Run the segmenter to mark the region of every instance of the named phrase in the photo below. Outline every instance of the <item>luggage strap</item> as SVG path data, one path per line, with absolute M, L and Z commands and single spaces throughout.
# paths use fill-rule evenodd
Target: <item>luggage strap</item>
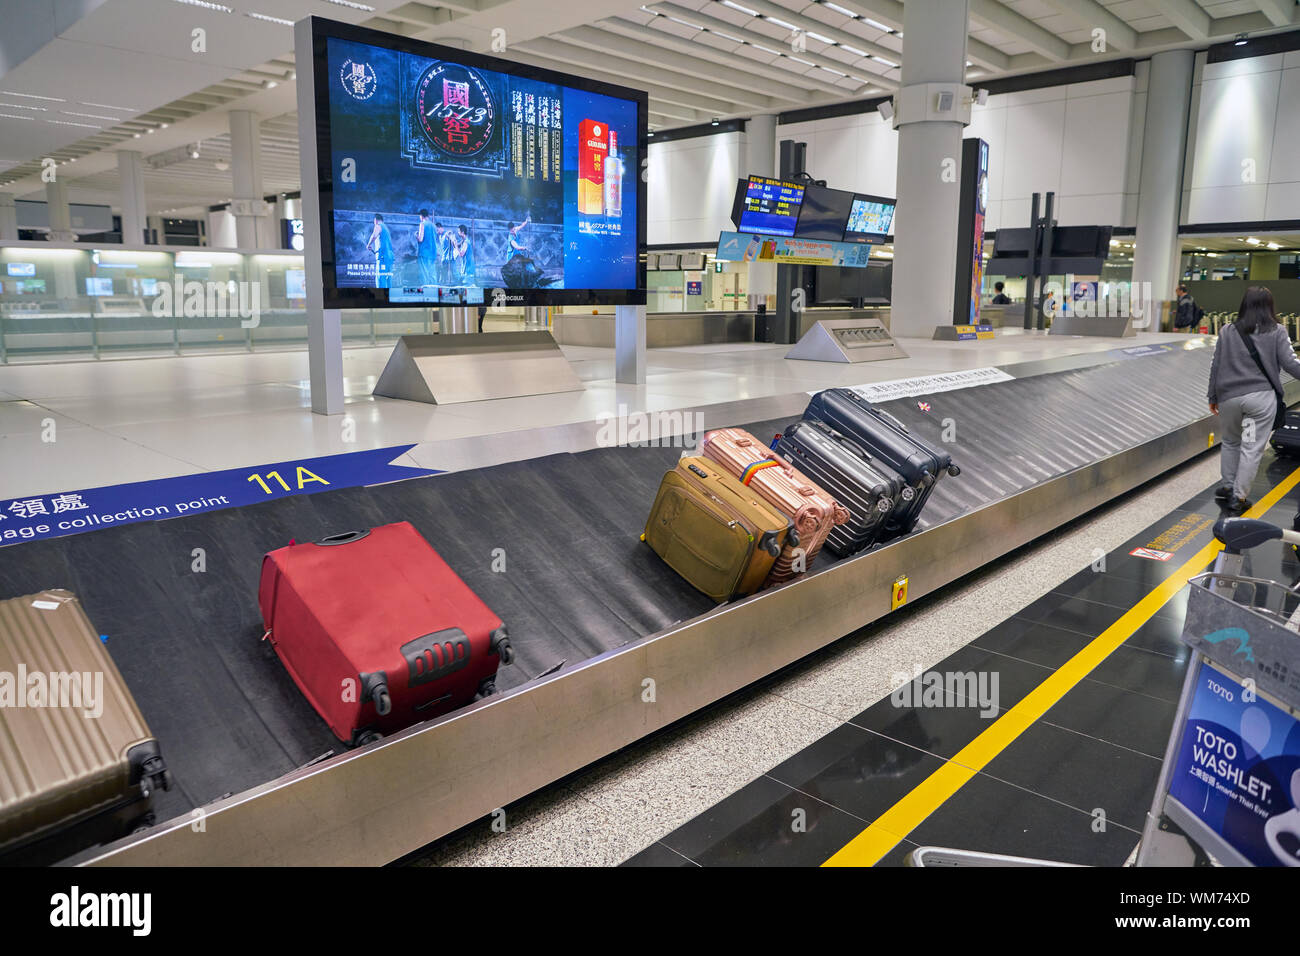
M 773 467 L 779 467 L 780 463 L 771 459 L 764 459 L 747 465 L 740 476 L 740 480 L 743 485 L 748 486 L 756 474 L 763 469 Z

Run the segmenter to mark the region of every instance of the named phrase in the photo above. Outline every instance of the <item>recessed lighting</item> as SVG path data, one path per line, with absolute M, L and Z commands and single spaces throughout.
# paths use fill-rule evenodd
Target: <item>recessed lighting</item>
M 36 117 L 16 114 L 0 113 L 0 117 L 34 121 Z
M 326 2 L 336 5 L 367 12 L 374 12 L 375 8 L 366 4 L 354 2 L 351 0 L 326 0 Z
M 757 11 L 750 9 L 732 1 L 733 0 L 722 0 L 723 4 L 731 8 L 747 14 L 751 16 L 758 16 Z
M 1269 242 L 1266 246 L 1269 250 L 1278 250 L 1281 246 L 1277 243 L 1273 242 Z
M 824 43 L 834 45 L 835 41 L 820 34 L 810 31 L 805 31 L 806 36 Z
M 255 12 L 247 12 L 246 16 L 254 19 L 281 25 L 294 26 L 294 21 Z
M 99 114 L 94 114 L 72 111 L 60 110 L 61 115 L 69 115 L 84 118 L 92 118 L 110 120 L 115 122 L 121 118 Z
M 67 102 L 62 98 L 52 97 L 7 90 L 0 90 L 0 94 L 8 96 L 13 96 L 55 102 Z
M 1242 46 L 1246 44 L 1248 39 L 1248 34 L 1242 33 L 1237 35 L 1234 41 L 1234 46 Z
M 840 44 L 840 48 L 859 57 L 864 57 L 868 55 L 865 51 L 856 48 L 845 44 Z
M 890 33 L 892 32 L 891 28 L 884 24 L 864 17 L 863 22 L 872 27 L 886 33 Z M 902 35 L 900 32 L 898 36 Z
M 847 9 L 832 2 L 824 2 L 823 4 L 826 8 L 845 16 L 856 19 L 859 15 L 853 11 Z
M 233 8 L 219 3 L 209 2 L 209 0 L 173 0 L 176 2 L 209 10 L 216 12 L 229 13 L 234 13 Z
M 1255 237 L 1249 237 L 1245 239 L 1246 244 L 1255 245 L 1261 245 L 1261 240 Z
M 703 28 L 691 22 L 670 15 L 666 15 L 667 19 L 696 30 L 703 30 Z
M 57 125 L 62 125 L 86 128 L 99 129 L 105 128 L 98 125 L 69 121 L 65 121 L 47 118 L 46 122 Z
M 891 68 L 897 68 L 898 64 L 884 58 L 877 56 L 871 56 L 872 59 Z
M 711 125 L 715 127 L 720 124 L 719 118 L 714 117 L 711 122 Z
M 117 110 L 125 112 L 134 113 L 140 112 L 135 108 L 123 107 L 114 105 L 81 101 L 79 101 L 79 105 L 107 109 Z
M 278 84 L 275 80 L 267 79 L 262 82 L 262 87 L 268 90 L 276 88 Z

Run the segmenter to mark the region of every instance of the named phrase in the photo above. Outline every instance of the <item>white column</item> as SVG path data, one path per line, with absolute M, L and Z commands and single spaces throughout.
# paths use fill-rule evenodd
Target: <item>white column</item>
M 13 195 L 8 193 L 0 193 L 0 241 L 16 241 L 18 237 L 18 232 L 15 201 Z
M 325 309 L 323 299 L 322 229 L 318 185 L 315 119 L 316 107 L 313 83 L 307 81 L 312 75 L 313 51 L 311 18 L 302 18 L 294 27 L 296 68 L 303 81 L 296 84 L 299 126 L 300 172 L 302 188 L 302 217 L 304 221 L 304 265 L 306 280 L 310 390 L 313 412 L 326 415 L 342 414 L 344 407 L 342 356 L 341 311 L 337 309 Z M 232 131 L 235 124 L 232 113 Z
M 776 114 L 761 114 L 752 117 L 746 122 L 745 133 L 745 142 L 740 173 L 741 177 L 753 175 L 776 177 L 776 166 L 777 118 Z
M 49 222 L 49 242 L 76 242 L 77 234 L 72 229 L 66 182 L 57 178 L 46 185 L 46 199 Z
M 263 184 L 260 142 L 260 126 L 256 115 L 249 111 L 238 110 L 228 113 L 231 141 L 232 210 L 236 220 L 236 240 L 238 248 L 259 249 L 259 220 L 264 220 L 268 213 L 263 196 Z
M 965 68 L 969 0 L 908 0 L 903 8 L 904 34 L 901 85 L 896 101 L 896 124 L 898 131 L 897 192 L 899 214 L 895 230 L 891 328 L 895 336 L 930 337 L 936 326 L 951 324 L 953 316 L 953 290 L 960 197 L 961 142 L 968 109 L 962 105 Z M 955 95 L 951 113 L 936 115 L 934 102 L 945 88 Z
M 1150 283 L 1150 295 L 1155 302 L 1172 298 L 1181 259 L 1178 232 L 1195 52 L 1191 50 L 1176 50 L 1154 54 L 1151 58 L 1140 171 L 1136 232 L 1132 279 L 1135 284 Z
M 141 245 L 144 241 L 148 215 L 146 206 L 143 174 L 145 163 L 141 152 L 124 150 L 117 153 L 120 188 L 121 220 L 123 244 L 127 246 Z
M 164 217 L 157 215 L 146 216 L 145 227 L 150 233 L 157 245 L 166 245 L 165 224 Z
M 630 306 L 618 305 L 615 310 L 615 380 L 617 384 L 644 385 L 646 380 L 647 306 Z

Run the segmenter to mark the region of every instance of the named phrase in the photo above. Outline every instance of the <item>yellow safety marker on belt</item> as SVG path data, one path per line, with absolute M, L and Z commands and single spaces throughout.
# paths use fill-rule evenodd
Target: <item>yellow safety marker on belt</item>
M 1207 545 L 1038 686 L 930 776 L 881 815 L 872 824 L 825 862 L 822 866 L 873 866 L 1061 699 L 1138 630 L 1194 576 L 1205 570 L 1223 546 L 1216 539 Z M 1300 481 L 1298 467 L 1243 516 L 1259 518 L 1285 497 Z

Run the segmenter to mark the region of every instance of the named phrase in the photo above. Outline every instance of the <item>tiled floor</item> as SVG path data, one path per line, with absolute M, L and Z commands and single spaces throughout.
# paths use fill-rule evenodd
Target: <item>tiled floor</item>
M 244 353 L 0 366 L 0 498 L 56 492 L 409 443 L 419 444 L 411 458 L 431 468 L 456 467 L 437 461 L 436 442 L 596 420 L 620 411 L 653 412 L 702 407 L 720 403 L 1113 348 L 1177 338 L 1148 332 L 1125 340 L 1027 334 L 1012 328 L 993 340 L 944 343 L 909 339 L 902 342 L 911 357 L 855 366 L 784 360 L 785 346 L 730 345 L 650 350 L 645 386 L 615 385 L 612 350 L 568 346 L 563 350 L 587 388 L 578 392 L 438 407 L 370 396 L 391 347 L 349 349 L 344 352 L 346 415 L 327 418 L 311 414 L 306 352 Z

